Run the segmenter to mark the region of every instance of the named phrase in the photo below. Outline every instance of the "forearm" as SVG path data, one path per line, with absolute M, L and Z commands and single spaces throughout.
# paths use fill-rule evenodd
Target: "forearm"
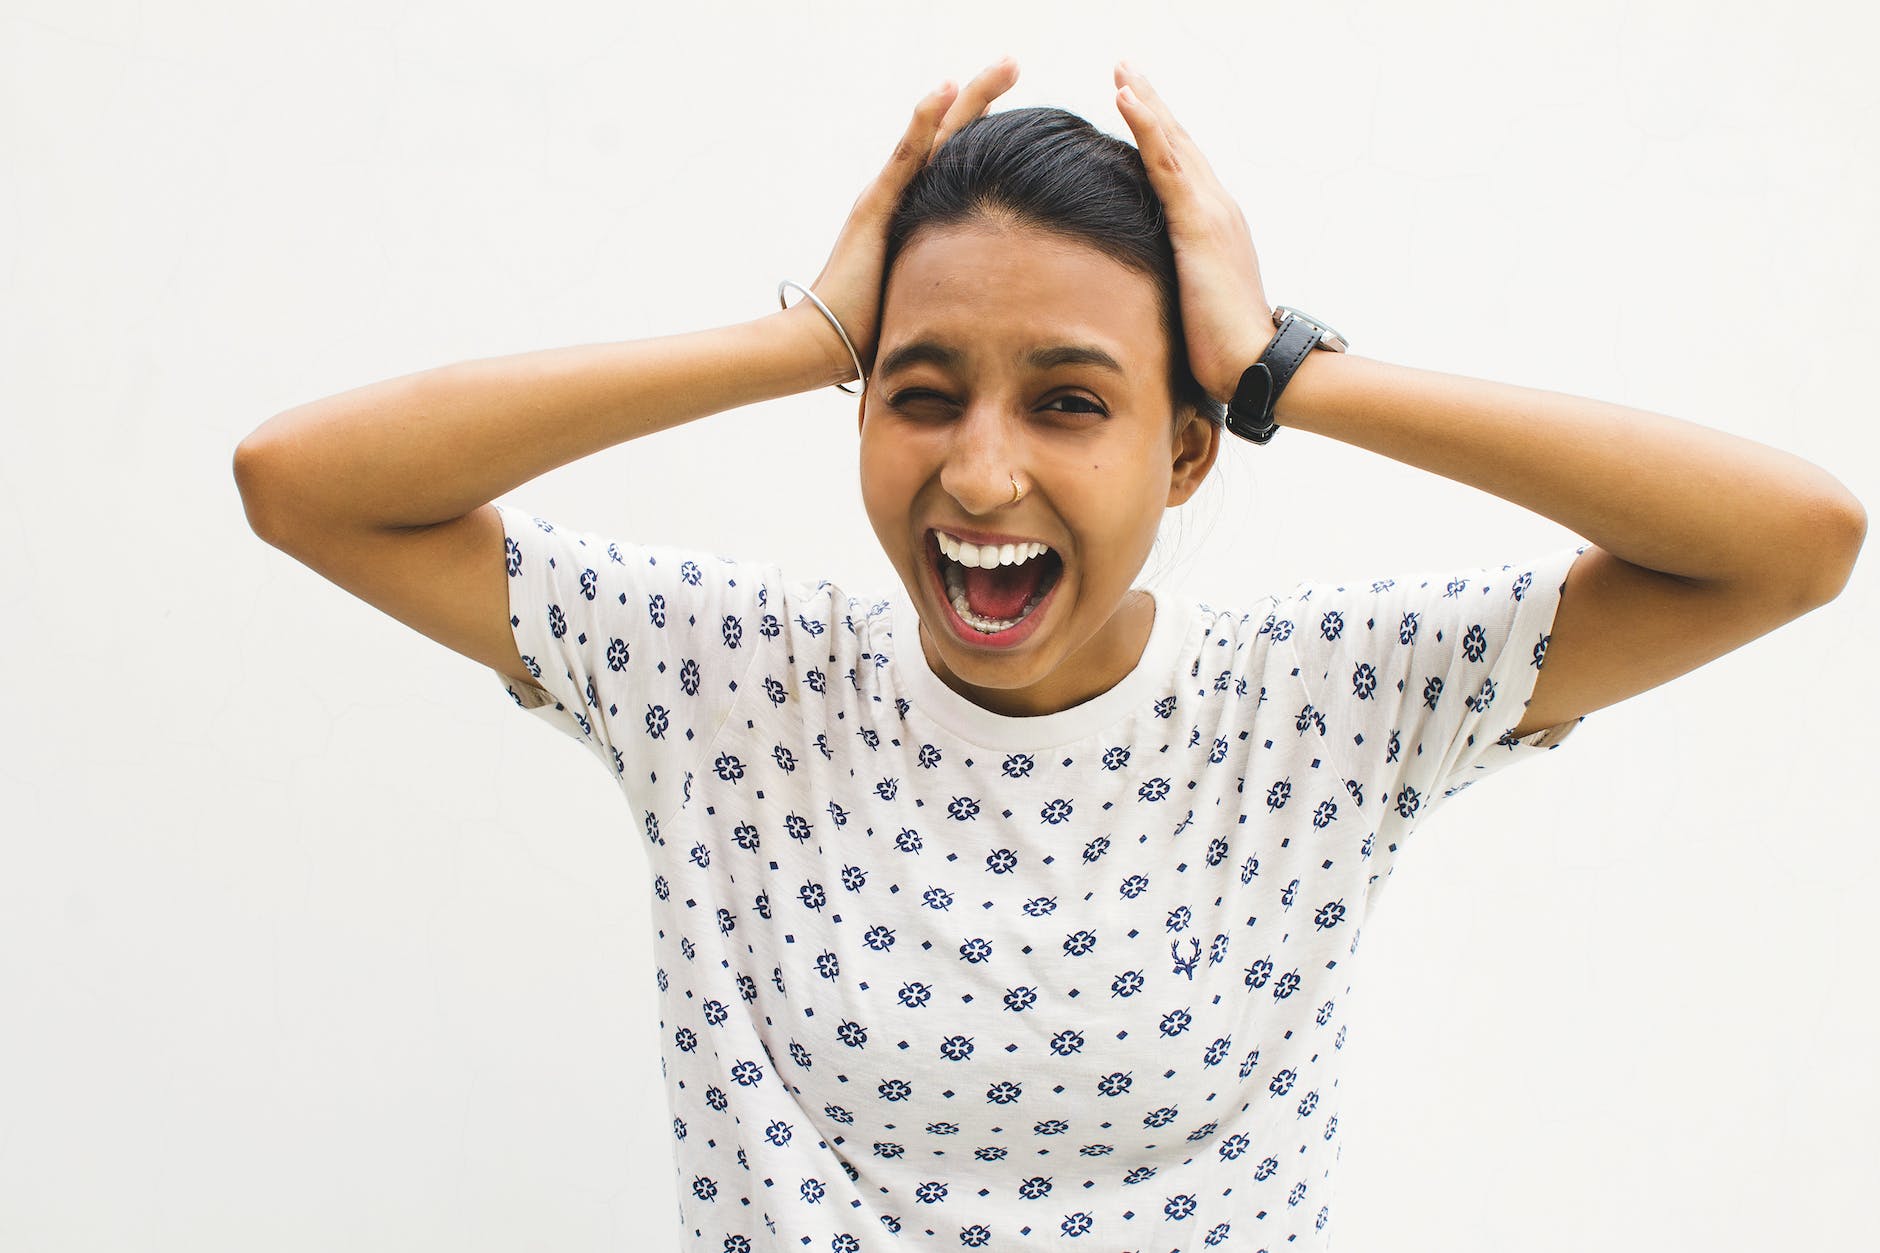
M 234 458 L 236 478 L 256 531 L 288 525 L 418 527 L 455 519 L 548 471 L 617 444 L 720 412 L 854 377 L 852 367 L 840 371 L 798 307 L 751 321 L 718 328 L 620 343 L 592 344 L 460 362 L 374 384 L 296 407 L 270 419 L 243 441 Z
M 1840 590 L 1866 527 L 1859 502 L 1827 471 L 1790 453 L 1669 416 L 1571 395 L 1416 369 L 1344 353 L 1316 351 L 1307 356 L 1283 393 L 1274 415 L 1281 426 L 1324 435 L 1481 489 L 1546 516 L 1627 562 L 1696 583 L 1753 583 L 1765 588 L 1791 587 L 1799 597 Z

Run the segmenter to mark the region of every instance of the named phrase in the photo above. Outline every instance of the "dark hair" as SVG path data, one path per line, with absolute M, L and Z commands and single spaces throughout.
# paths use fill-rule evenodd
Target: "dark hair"
M 898 255 L 923 230 L 990 220 L 1047 231 L 1094 248 L 1152 279 L 1158 291 L 1159 322 L 1170 350 L 1170 397 L 1177 425 L 1185 411 L 1220 425 L 1227 408 L 1207 393 L 1190 369 L 1181 319 L 1175 258 L 1159 196 L 1155 193 L 1139 151 L 1130 144 L 1100 131 L 1084 118 L 1058 107 L 1013 108 L 977 117 L 950 136 L 906 188 L 889 222 L 879 306 L 885 308 L 887 281 Z

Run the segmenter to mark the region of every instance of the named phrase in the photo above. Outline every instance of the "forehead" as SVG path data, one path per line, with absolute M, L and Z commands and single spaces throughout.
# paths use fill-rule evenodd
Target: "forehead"
M 1047 369 L 1062 365 L 1113 366 L 1124 375 L 1155 372 L 1162 351 L 1157 289 L 1150 277 L 1078 242 L 1027 228 L 972 226 L 922 232 L 897 256 L 883 305 L 879 367 L 883 373 L 923 361 L 958 370 L 998 367 Z

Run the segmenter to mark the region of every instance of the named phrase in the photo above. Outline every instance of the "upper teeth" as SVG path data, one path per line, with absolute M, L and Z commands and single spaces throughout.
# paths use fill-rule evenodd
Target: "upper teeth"
M 999 565 L 1018 564 L 1051 551 L 1048 545 L 1035 542 L 1002 545 L 978 545 L 960 540 L 944 532 L 936 531 L 936 536 L 943 552 L 947 557 L 963 566 L 975 568 L 987 568 Z

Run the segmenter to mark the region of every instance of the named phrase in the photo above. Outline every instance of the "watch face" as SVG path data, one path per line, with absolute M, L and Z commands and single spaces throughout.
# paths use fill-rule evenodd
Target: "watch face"
M 1332 327 L 1320 320 L 1293 307 L 1280 305 L 1274 309 L 1274 321 L 1276 326 L 1282 326 L 1287 317 L 1291 317 L 1317 328 L 1321 333 L 1321 340 L 1315 347 L 1322 348 L 1333 351 L 1345 351 L 1348 347 L 1348 341 Z

